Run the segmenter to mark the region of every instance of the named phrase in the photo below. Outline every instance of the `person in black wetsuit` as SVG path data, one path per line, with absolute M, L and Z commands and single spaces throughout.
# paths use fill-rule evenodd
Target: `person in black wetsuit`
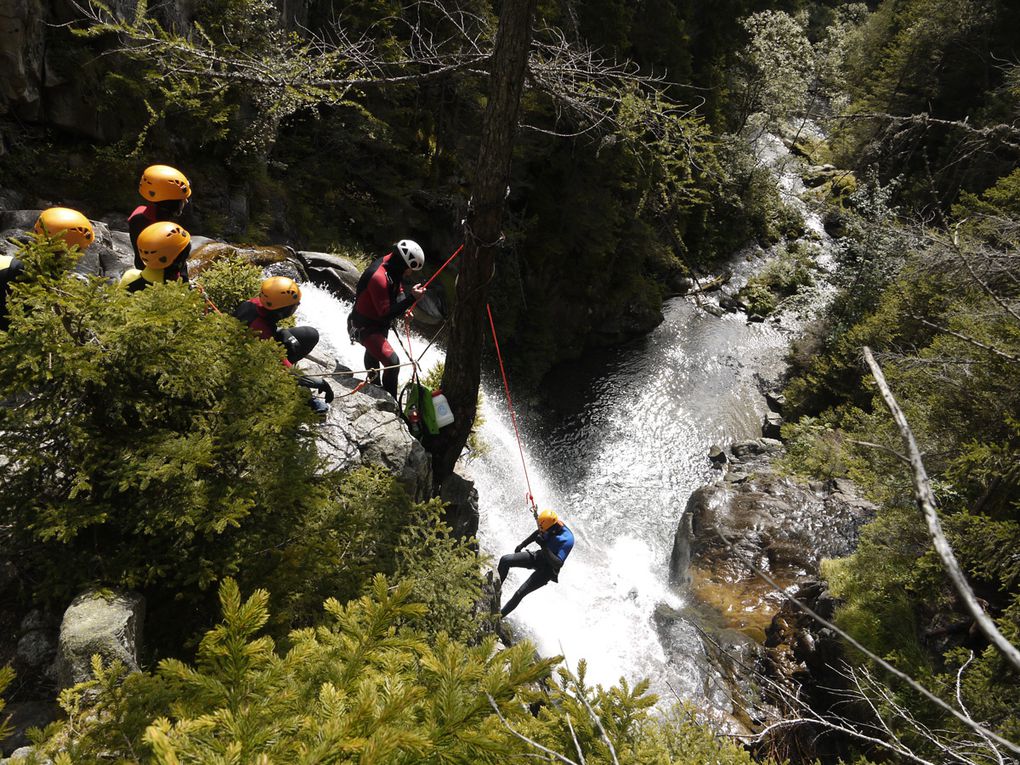
M 9 294 L 11 282 L 18 280 L 24 274 L 24 265 L 21 260 L 14 256 L 0 256 L 0 330 L 5 331 L 9 328 L 9 321 L 7 313 L 7 298 Z
M 180 171 L 165 165 L 151 165 L 144 170 L 139 185 L 139 192 L 146 203 L 137 207 L 128 217 L 129 234 L 134 252 L 134 267 L 139 270 L 146 269 L 137 244 L 139 235 L 149 226 L 158 222 L 172 222 L 178 220 L 189 202 L 192 191 L 191 183 Z M 189 282 L 186 255 L 164 268 L 164 281 L 182 280 Z
M 524 597 L 552 581 L 558 581 L 558 574 L 574 545 L 574 536 L 559 518 L 555 512 L 547 509 L 540 512 L 537 517 L 538 529 L 516 547 L 515 552 L 501 557 L 497 569 L 501 582 L 505 580 L 510 568 L 518 567 L 531 569 L 535 572 L 524 582 L 501 609 L 500 614 L 504 617 L 513 611 Z M 535 541 L 540 547 L 539 551 L 528 551 L 523 549 Z
M 403 315 L 424 292 L 421 286 L 412 287 L 411 294 L 404 293 L 402 280 L 406 270 L 420 271 L 425 262 L 425 255 L 420 246 L 412 240 L 402 240 L 395 246 L 395 251 L 375 260 L 362 274 L 357 285 L 355 303 L 348 320 L 348 330 L 352 341 L 362 344 L 366 350 L 364 358 L 365 368 L 376 371 L 380 364 L 386 367 L 382 376 L 382 387 L 396 400 L 398 391 L 399 359 L 387 338 L 393 320 Z
M 319 341 L 319 333 L 314 327 L 304 326 L 289 328 L 279 328 L 277 323 L 295 314 L 301 299 L 300 288 L 294 280 L 284 276 L 273 276 L 263 281 L 258 295 L 240 304 L 234 312 L 233 316 L 243 322 L 262 339 L 272 339 L 282 344 L 286 350 L 286 357 L 282 362 L 288 368 L 311 353 Z M 324 380 L 306 376 L 297 379 L 299 385 L 324 394 L 324 401 L 312 395 L 310 404 L 317 413 L 326 414 L 335 395 L 330 385 Z

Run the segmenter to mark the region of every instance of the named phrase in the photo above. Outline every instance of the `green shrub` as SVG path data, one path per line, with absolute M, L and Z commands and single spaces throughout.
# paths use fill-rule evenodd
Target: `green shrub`
M 306 401 L 282 365 L 279 345 L 259 341 L 231 317 L 204 313 L 200 295 L 176 284 L 157 285 L 134 295 L 98 280 L 83 281 L 63 275 L 71 259 L 57 248 L 34 242 L 20 252 L 28 270 L 26 283 L 16 285 L 10 301 L 11 329 L 0 338 L 0 381 L 8 400 L 0 410 L 0 451 L 8 460 L 0 478 L 0 517 L 11 538 L 4 551 L 43 598 L 64 600 L 88 582 L 131 587 L 156 587 L 170 593 L 196 591 L 235 571 L 277 542 L 323 497 L 313 480 L 317 462 Z
M 252 587 L 265 585 L 274 593 L 273 626 L 275 634 L 285 634 L 288 629 L 312 624 L 321 616 L 321 603 L 331 597 L 344 602 L 359 596 L 375 574 L 393 575 L 398 565 L 398 551 L 407 528 L 430 513 L 416 506 L 396 479 L 382 468 L 365 466 L 338 477 L 327 500 L 316 505 L 297 521 L 289 534 L 265 553 L 261 560 L 251 562 L 240 578 Z
M 760 272 L 752 276 L 737 295 L 749 306 L 749 312 L 765 316 L 776 309 L 781 299 L 795 294 L 800 288 L 814 283 L 812 258 L 806 248 L 796 243 L 781 248 L 776 256 L 769 260 Z
M 553 750 L 598 765 L 614 762 L 602 732 L 609 736 L 620 764 L 751 765 L 752 757 L 737 744 L 714 736 L 710 729 L 694 722 L 693 710 L 678 708 L 662 719 L 653 710 L 657 698 L 647 693 L 647 682 L 606 687 L 586 685 L 583 661 L 576 676 L 565 670 L 550 678 L 556 659 L 540 660 L 527 642 L 499 651 L 493 637 L 471 648 L 442 634 L 429 640 L 409 627 L 427 608 L 410 600 L 410 583 L 394 585 L 378 575 L 366 596 L 345 605 L 331 599 L 326 602 L 323 626 L 291 632 L 285 653 L 260 632 L 269 619 L 267 592 L 258 589 L 245 601 L 233 579 L 221 584 L 222 622 L 204 636 L 193 665 L 174 660 L 161 661 L 156 674 L 125 675 L 123 667 L 96 667 L 95 679 L 66 691 L 60 698 L 68 720 L 52 725 L 37 746 L 37 754 L 52 757 L 56 765 L 96 765 L 107 762 L 175 764 L 225 762 L 250 763 L 358 763 L 376 765 L 525 762 L 544 755 L 510 731 L 516 731 Z
M 458 641 L 473 642 L 484 624 L 492 618 L 488 613 L 480 612 L 479 605 L 482 598 L 481 563 L 475 550 L 476 540 L 453 537 L 450 529 L 442 520 L 442 504 L 438 499 L 416 506 L 417 513 L 401 534 L 397 550 L 397 577 L 411 582 L 411 597 L 426 607 L 422 614 L 411 619 L 408 624 L 427 634 L 446 633 Z
M 221 311 L 226 314 L 231 314 L 239 304 L 257 295 L 260 289 L 262 268 L 241 260 L 227 259 L 220 259 L 211 264 L 194 280 L 204 291 L 205 296 Z
M 194 667 L 176 660 L 161 661 L 157 674 L 121 683 L 123 668 L 101 669 L 96 678 L 65 693 L 60 701 L 69 715 L 68 721 L 52 730 L 40 749 L 59 765 L 98 763 L 111 761 L 169 763 L 245 762 L 498 763 L 521 747 L 496 717 L 489 699 L 515 724 L 531 714 L 523 701 L 531 695 L 530 684 L 548 676 L 552 661 L 534 659 L 534 649 L 526 643 L 498 652 L 493 638 L 470 649 L 441 635 L 430 643 L 401 625 L 423 613 L 424 606 L 409 601 L 410 584 L 391 585 L 383 576 L 377 576 L 368 595 L 344 606 L 332 598 L 325 603 L 326 624 L 290 633 L 287 652 L 279 652 L 273 640 L 258 634 L 269 619 L 268 593 L 259 589 L 243 602 L 237 584 L 228 578 L 219 589 L 223 621 L 203 637 Z M 142 709 L 153 716 L 143 734 L 131 709 Z

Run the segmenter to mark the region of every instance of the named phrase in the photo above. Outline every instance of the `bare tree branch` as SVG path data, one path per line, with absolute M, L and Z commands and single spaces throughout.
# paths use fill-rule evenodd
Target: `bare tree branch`
M 503 724 L 512 735 L 545 753 L 568 765 L 579 765 L 579 764 L 525 736 L 514 729 L 505 718 L 502 714 L 494 698 L 490 695 L 486 694 L 492 707 Z
M 932 541 L 956 590 L 980 628 L 988 639 L 1016 670 L 1020 672 L 1020 651 L 1004 637 L 981 606 L 969 585 L 950 545 L 944 534 L 935 508 L 936 504 L 918 447 L 906 419 L 869 348 L 864 346 L 863 353 L 881 394 L 894 419 L 902 437 L 910 460 L 917 504 L 925 518 Z
M 820 615 L 804 603 L 788 593 L 765 572 L 754 563 L 737 554 L 738 560 L 774 589 L 781 596 L 823 626 L 832 630 L 850 645 L 888 673 L 905 683 L 912 689 L 980 735 L 986 735 L 1000 745 L 1020 756 L 1020 746 L 1000 736 L 951 706 L 904 672 L 868 649 L 851 635 Z M 733 553 L 738 553 L 737 548 L 725 534 L 717 528 L 713 531 Z

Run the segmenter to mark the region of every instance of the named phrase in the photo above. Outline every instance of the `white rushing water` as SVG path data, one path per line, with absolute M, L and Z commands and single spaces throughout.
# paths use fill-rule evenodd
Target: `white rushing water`
M 555 375 L 541 412 L 518 413 L 531 488 L 539 507 L 555 508 L 575 534 L 576 545 L 556 584 L 551 584 L 524 599 L 510 619 L 546 655 L 563 654 L 571 668 L 585 658 L 590 682 L 605 684 L 650 678 L 653 690 L 668 701 L 676 694 L 704 705 L 714 697 L 701 662 L 702 651 L 696 632 L 674 618 L 667 629 L 655 618 L 662 606 L 678 610 L 684 601 L 669 585 L 668 561 L 676 527 L 691 493 L 712 477 L 707 455 L 710 446 L 758 436 L 765 409 L 759 383 L 778 377 L 791 334 L 801 319 L 787 316 L 781 322 L 747 323 L 744 314 L 710 315 L 691 298 L 679 298 L 664 305 L 664 322 L 646 337 L 623 348 L 599 354 Z M 535 525 L 525 503 L 527 484 L 500 383 L 493 379 L 484 384 L 481 435 L 488 451 L 464 459 L 462 469 L 476 484 L 480 498 L 480 546 L 493 563 L 531 533 Z M 363 348 L 349 344 L 344 324 L 351 305 L 310 284 L 305 290 L 297 319 L 321 330 L 317 355 L 331 355 L 354 369 L 362 369 Z M 804 213 L 808 229 L 826 244 L 820 220 L 799 200 L 800 180 L 785 165 L 788 154 L 779 139 L 760 137 L 760 157 L 777 170 L 779 190 Z M 734 263 L 737 284 L 759 266 L 761 257 L 741 257 Z M 530 573 L 517 568 L 505 584 L 504 600 Z M 425 371 L 443 358 L 434 346 L 422 360 Z M 426 345 L 420 337 L 412 339 L 415 354 Z M 411 376 L 404 368 L 400 384 Z

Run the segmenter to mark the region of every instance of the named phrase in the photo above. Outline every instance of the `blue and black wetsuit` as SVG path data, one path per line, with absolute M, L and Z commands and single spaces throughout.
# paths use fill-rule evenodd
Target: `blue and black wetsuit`
M 502 556 L 497 568 L 501 580 L 505 579 L 510 568 L 520 567 L 534 570 L 533 574 L 527 579 L 501 609 L 501 615 L 505 617 L 514 610 L 525 596 L 544 586 L 551 581 L 558 581 L 558 574 L 574 544 L 574 535 L 564 524 L 556 523 L 547 531 L 537 530 L 515 548 L 515 553 Z M 521 551 L 533 542 L 538 542 L 541 551 Z

